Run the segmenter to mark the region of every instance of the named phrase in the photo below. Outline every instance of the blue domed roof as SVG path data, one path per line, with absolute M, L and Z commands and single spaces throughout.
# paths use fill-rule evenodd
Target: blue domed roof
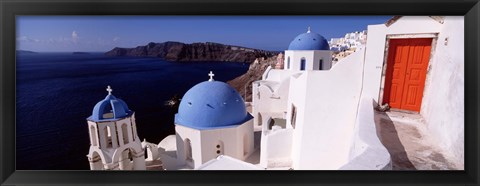
M 184 126 L 197 129 L 210 129 L 228 127 L 239 125 L 253 118 L 249 113 L 247 113 L 244 101 L 237 91 L 227 84 L 222 82 L 212 80 L 199 83 L 186 92 L 180 103 L 178 112 L 175 116 L 175 123 Z
M 133 113 L 128 107 L 126 103 L 122 100 L 117 98 L 110 93 L 104 99 L 100 101 L 95 105 L 91 116 L 86 119 L 97 122 L 102 121 L 110 121 L 115 120 L 122 119 L 129 116 Z M 112 92 L 110 88 L 106 89 L 111 91 L 108 92 Z
M 324 37 L 319 34 L 311 32 L 310 29 L 305 33 L 301 34 L 294 38 L 294 39 L 290 44 L 288 48 L 288 50 L 330 50 L 329 45 L 327 41 Z

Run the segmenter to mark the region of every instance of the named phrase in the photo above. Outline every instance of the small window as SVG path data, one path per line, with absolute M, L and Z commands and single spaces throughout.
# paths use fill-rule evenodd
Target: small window
M 296 111 L 297 113 L 296 108 L 293 104 L 292 106 L 291 115 L 291 124 L 294 129 L 295 129 L 296 119 Z
M 319 62 L 319 70 L 323 70 L 323 59 L 320 59 Z
M 300 70 L 303 70 L 301 71 L 305 70 L 306 66 L 306 61 L 304 57 L 302 58 L 301 59 L 301 63 Z
M 249 151 L 248 153 L 249 149 L 249 143 L 248 139 L 247 134 L 244 134 L 243 137 L 243 148 L 244 156 L 248 155 Z
M 290 57 L 288 57 L 287 60 L 287 69 L 290 69 Z
M 186 138 L 184 142 L 186 158 L 187 161 L 191 161 L 193 160 L 192 155 L 192 148 L 190 139 Z
M 217 155 L 219 155 L 224 153 L 224 148 L 223 141 L 218 141 L 216 147 L 215 151 Z

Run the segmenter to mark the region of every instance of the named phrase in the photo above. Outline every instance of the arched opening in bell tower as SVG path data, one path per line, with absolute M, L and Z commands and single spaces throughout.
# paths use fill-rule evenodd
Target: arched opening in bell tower
M 91 144 L 92 146 L 96 146 L 98 145 L 97 136 L 97 132 L 95 127 L 94 126 L 90 126 L 90 130 Z
M 121 125 L 122 135 L 123 139 L 123 143 L 125 144 L 129 143 L 129 136 L 127 124 L 126 125 L 125 123 Z
M 95 151 L 94 153 L 93 151 L 90 161 L 90 167 L 91 165 L 90 169 L 93 170 L 105 170 L 105 168 L 104 168 L 102 160 L 100 155 Z

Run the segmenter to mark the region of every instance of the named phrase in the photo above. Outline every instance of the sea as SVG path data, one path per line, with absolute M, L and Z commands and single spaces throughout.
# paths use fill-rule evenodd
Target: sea
M 230 62 L 169 62 L 155 57 L 115 57 L 107 56 L 102 53 L 19 53 L 16 57 L 16 170 L 90 170 L 87 156 L 90 144 L 86 117 L 91 116 L 94 105 L 105 97 L 109 93 L 105 90 L 109 84 L 113 90 L 112 94 L 126 102 L 130 109 L 135 111 L 138 136 L 150 142 L 157 144 L 165 137 L 174 133 L 174 115 L 177 111 L 175 107 L 166 106 L 164 102 L 176 95 L 180 97 L 190 88 L 198 83 L 209 79 L 208 73 L 212 71 L 215 75 L 214 80 L 226 82 L 243 74 L 249 69 L 249 64 Z

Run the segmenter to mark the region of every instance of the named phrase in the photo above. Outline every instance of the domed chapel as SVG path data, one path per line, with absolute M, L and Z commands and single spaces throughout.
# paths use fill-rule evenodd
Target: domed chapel
M 213 79 L 214 74 L 210 72 L 210 79 L 194 86 L 186 92 L 181 101 L 178 112 L 175 116 L 175 124 L 177 152 L 177 159 L 179 164 L 185 164 L 190 167 L 195 168 L 220 155 L 227 155 L 242 160 L 248 157 L 253 151 L 253 117 L 247 112 L 244 100 L 237 91 L 227 84 Z

